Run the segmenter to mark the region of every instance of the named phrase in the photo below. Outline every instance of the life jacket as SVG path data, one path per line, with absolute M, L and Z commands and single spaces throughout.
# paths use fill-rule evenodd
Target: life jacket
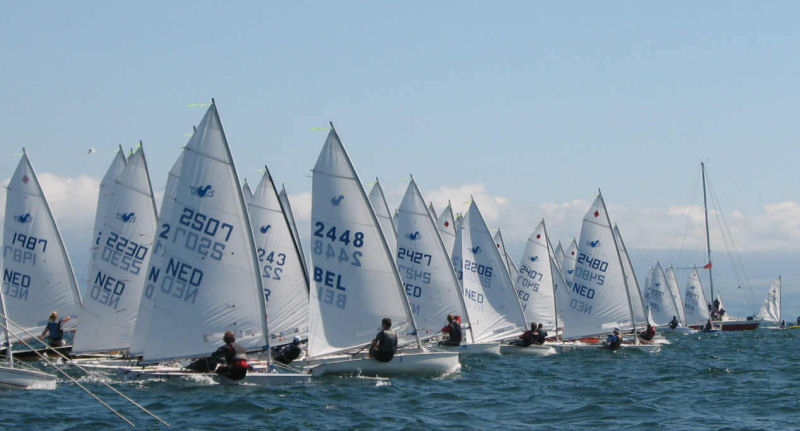
M 397 337 L 395 331 L 389 330 L 382 330 L 382 337 L 380 341 L 380 346 L 378 346 L 378 351 L 388 352 L 395 353 L 397 346 Z
M 47 328 L 49 332 L 48 338 L 55 340 L 59 340 L 63 338 L 63 331 L 61 326 L 62 322 L 60 321 L 49 321 L 47 324 Z
M 449 325 L 450 329 L 449 334 L 449 340 L 456 342 L 462 342 L 462 329 L 457 321 L 453 320 Z
M 232 343 L 227 345 L 229 349 L 230 356 L 226 354 L 226 361 L 235 367 L 239 367 L 246 368 L 249 366 L 245 349 L 236 343 Z

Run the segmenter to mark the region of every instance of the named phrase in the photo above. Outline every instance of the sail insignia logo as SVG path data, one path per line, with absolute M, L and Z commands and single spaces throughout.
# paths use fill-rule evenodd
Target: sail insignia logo
M 259 230 L 262 234 L 266 234 L 271 227 L 271 225 L 260 226 Z
M 209 197 L 209 198 L 214 196 L 215 191 L 210 183 L 209 185 L 191 186 L 190 187 L 191 194 L 202 198 Z
M 480 254 L 481 252 L 481 248 L 479 246 L 475 246 L 471 248 L 472 253 L 475 254 Z
M 330 200 L 333 206 L 338 206 L 344 198 L 344 196 L 343 195 L 339 195 L 334 197 Z
M 538 256 L 532 256 L 531 258 L 530 256 L 530 261 L 533 262 L 534 262 L 538 260 Z
M 22 223 L 29 223 L 33 220 L 29 212 L 18 216 L 14 216 L 14 218 L 17 222 Z
M 600 241 L 599 240 L 596 240 L 592 241 L 588 241 L 586 244 L 593 248 L 596 248 L 600 243 Z
M 421 237 L 420 233 L 417 231 L 415 232 L 410 234 L 406 234 L 406 237 L 411 240 L 419 240 Z
M 136 221 L 136 217 L 133 211 L 128 213 L 117 213 L 117 218 L 122 221 L 126 223 L 132 223 Z

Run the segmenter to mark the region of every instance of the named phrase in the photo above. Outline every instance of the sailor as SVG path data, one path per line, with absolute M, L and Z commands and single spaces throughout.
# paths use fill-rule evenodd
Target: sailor
M 786 327 L 786 324 L 785 319 L 782 319 L 780 322 L 780 328 L 782 328 L 782 329 Z
M 669 324 L 668 326 L 672 329 L 676 329 L 679 325 L 679 323 L 675 315 L 673 318 Z
M 798 316 L 797 321 L 797 325 L 800 325 L 800 316 Z
M 525 331 L 524 333 L 520 335 L 518 340 L 511 341 L 511 344 L 523 347 L 527 347 L 533 344 L 538 334 L 537 329 L 537 324 L 535 323 L 531 323 L 530 330 Z
M 547 335 L 547 331 L 543 328 L 543 324 L 539 323 L 537 327 L 536 334 L 534 341 L 535 344 L 540 345 L 545 343 Z
M 217 349 L 212 355 L 211 360 L 217 363 L 221 363 L 224 359 L 225 364 L 215 370 L 217 374 L 228 378 L 232 380 L 240 380 L 245 378 L 249 365 L 247 359 L 246 350 L 235 342 L 235 337 L 232 331 L 226 331 L 223 337 L 224 345 Z
M 639 333 L 639 339 L 648 341 L 650 340 L 655 336 L 656 332 L 656 328 L 652 325 L 648 324 L 645 331 Z
M 614 328 L 613 333 L 609 335 L 604 343 L 605 347 L 611 350 L 617 350 L 621 344 L 621 340 L 620 331 L 618 328 Z
M 274 356 L 275 361 L 285 364 L 289 364 L 296 359 L 301 355 L 302 351 L 300 347 L 301 339 L 299 336 L 294 336 L 292 343 L 284 345 L 277 349 L 276 353 Z
M 704 330 L 706 331 L 710 331 L 713 329 L 713 325 L 712 324 L 711 319 L 708 319 L 705 325 Z
M 68 316 L 63 319 L 58 320 L 58 313 L 54 311 L 49 314 L 49 319 L 46 326 L 41 334 L 41 338 L 45 340 L 48 346 L 55 347 L 59 347 L 64 346 L 65 343 L 63 337 L 64 333 L 62 324 L 72 319 Z
M 397 336 L 394 330 L 390 330 L 392 323 L 391 318 L 386 317 L 381 320 L 382 329 L 372 341 L 369 350 L 369 356 L 381 362 L 389 362 L 393 357 L 397 348 Z
M 460 346 L 462 339 L 462 329 L 458 321 L 453 314 L 447 314 L 447 320 L 448 324 L 442 328 L 442 332 L 448 334 L 448 339 L 439 342 L 440 345 L 451 346 Z

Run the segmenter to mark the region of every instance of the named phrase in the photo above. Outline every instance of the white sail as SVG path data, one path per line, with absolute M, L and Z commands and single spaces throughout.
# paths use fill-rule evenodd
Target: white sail
M 450 202 L 442 212 L 437 219 L 437 227 L 439 230 L 442 240 L 449 255 L 452 256 L 454 247 L 456 240 L 456 233 L 455 222 Z
M 461 278 L 465 305 L 470 317 L 470 322 L 475 342 L 487 342 L 506 338 L 526 327 L 526 322 L 513 283 L 492 237 L 474 201 L 472 201 L 459 233 L 456 236 L 456 242 L 452 259 Z
M 772 322 L 781 322 L 781 276 L 774 280 L 769 289 L 768 294 L 757 316 L 757 319 Z
M 617 225 L 615 223 L 614 230 L 615 239 L 618 246 L 631 298 L 631 305 L 633 309 L 634 318 L 636 325 L 645 326 L 652 323 L 648 318 L 648 313 L 642 295 L 631 261 L 620 232 Z
M 565 321 L 564 337 L 568 339 L 609 333 L 615 327 L 625 330 L 631 328 L 631 313 L 620 254 L 618 250 L 602 195 L 598 196 L 584 217 L 578 247 L 576 265 L 568 291 L 570 300 L 558 309 Z
M 98 199 L 92 237 L 93 241 L 99 237 L 102 233 L 105 217 L 105 213 L 109 207 L 109 202 L 114 191 L 114 181 L 126 166 L 127 162 L 123 148 L 119 146 L 110 165 L 102 179 L 99 188 Z M 98 246 L 93 242 L 91 247 L 92 253 L 92 261 L 95 257 L 95 252 Z M 90 276 L 92 275 L 90 270 Z
M 397 250 L 397 240 L 396 225 L 385 199 L 381 186 L 377 178 L 376 181 L 369 194 L 369 201 L 379 222 L 382 231 L 390 250 L 394 252 Z
M 41 332 L 50 312 L 57 311 L 61 317 L 76 316 L 81 307 L 81 297 L 75 276 L 58 228 L 27 155 L 23 149 L 23 155 L 7 187 L 3 243 L 3 281 L 2 286 L 6 309 L 10 320 L 35 333 Z
M 285 187 L 283 185 L 278 196 L 285 215 L 289 223 L 296 246 L 299 251 L 301 258 L 301 262 L 303 266 L 305 273 L 308 274 L 308 270 L 306 260 L 306 256 L 302 244 L 293 213 Z
M 704 325 L 710 318 L 708 307 L 708 303 L 705 297 L 701 281 L 698 274 L 697 269 L 693 269 L 688 279 L 685 291 L 684 300 L 684 305 L 686 312 L 686 326 Z
M 575 239 L 573 238 L 567 251 L 565 254 L 564 262 L 562 266 L 562 272 L 567 283 L 571 286 L 571 280 L 576 266 L 576 262 L 578 257 L 578 245 Z
M 563 247 L 560 241 L 557 244 L 554 254 L 555 259 L 558 264 L 559 268 L 563 268 L 565 256 L 565 251 L 564 253 Z
M 517 280 L 518 270 L 512 259 L 509 255 L 506 249 L 502 236 L 501 231 L 498 229 L 493 238 L 493 239 L 504 262 L 510 277 L 512 281 Z
M 645 303 L 651 314 L 656 325 L 661 326 L 665 326 L 672 320 L 673 316 L 677 317 L 677 312 L 667 284 L 666 275 L 660 263 L 657 263 L 653 272 L 650 282 L 646 287 L 644 297 Z
M 151 299 L 142 301 L 142 305 L 151 307 L 142 357 L 147 361 L 204 356 L 214 351 L 221 343 L 223 332 L 233 330 L 239 344 L 249 350 L 265 347 L 266 317 L 262 286 L 250 222 L 233 162 L 216 107 L 213 102 L 184 150 L 177 175 L 169 178 L 159 218 L 156 239 L 145 285 L 145 295 Z
M 398 210 L 398 246 L 396 259 L 399 271 L 405 285 L 405 289 L 421 338 L 427 338 L 440 334 L 441 329 L 446 323 L 445 317 L 450 313 L 463 316 L 462 322 L 469 322 L 458 280 L 434 220 L 427 209 L 423 198 L 416 184 L 412 178 Z
M 554 262 L 549 245 L 544 220 L 542 220 L 528 238 L 525 250 L 519 265 L 519 271 L 515 281 L 515 287 L 527 322 L 542 323 L 545 329 L 552 331 L 556 329 L 555 285 L 558 274 L 554 272 Z
M 255 238 L 269 323 L 270 345 L 278 345 L 290 342 L 295 335 L 307 339 L 308 329 L 308 279 L 302 264 L 300 253 L 296 247 L 290 225 L 282 207 L 269 172 L 266 168 L 248 206 L 249 213 Z
M 395 211 L 392 217 L 392 223 L 395 229 L 395 231 L 397 231 L 398 225 L 398 212 L 396 208 Z
M 89 285 L 72 351 L 76 353 L 87 352 L 124 350 L 130 348 L 152 249 L 157 221 L 155 202 L 143 148 L 139 146 L 135 153 L 131 155 L 123 170 L 114 177 L 110 196 L 103 196 L 99 199 L 98 214 L 102 212 L 103 216 L 96 230 L 89 277 Z
M 245 203 L 249 205 L 253 198 L 253 193 L 246 179 L 245 179 L 243 183 L 242 188 L 243 197 L 245 201 Z
M 414 322 L 394 260 L 375 215 L 353 167 L 335 131 L 331 129 L 313 171 L 311 226 L 312 262 L 312 286 L 310 298 L 311 328 L 309 339 L 309 355 L 313 357 L 346 350 L 368 343 L 379 329 L 382 317 L 391 318 L 401 344 L 411 342 L 415 329 Z
M 431 216 L 435 221 L 437 217 L 437 212 L 436 212 L 434 207 L 433 202 L 429 202 L 428 209 Z
M 677 278 L 674 267 L 670 265 L 665 272 L 667 282 L 672 299 L 677 312 L 677 319 L 684 325 L 686 325 L 686 319 L 683 301 L 681 297 Z

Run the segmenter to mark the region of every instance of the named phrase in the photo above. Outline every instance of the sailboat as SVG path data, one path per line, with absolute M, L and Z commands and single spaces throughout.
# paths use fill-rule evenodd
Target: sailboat
M 115 352 L 126 350 L 130 348 L 149 261 L 151 256 L 157 221 L 157 212 L 144 152 L 141 144 L 127 162 L 121 163 L 120 150 L 101 184 L 89 276 L 90 285 L 81 315 L 81 321 L 76 334 L 72 353 Z M 114 174 L 119 165 L 120 170 Z M 106 182 L 111 173 L 110 181 Z
M 693 329 L 702 329 L 710 318 L 708 304 L 697 269 L 693 268 L 688 278 L 683 300 L 686 314 L 686 326 Z
M 503 259 L 512 281 L 516 280 L 518 275 L 518 270 L 513 260 L 509 255 L 506 249 L 500 229 L 498 229 L 493 238 L 500 254 Z
M 393 256 L 375 213 L 333 125 L 313 170 L 312 205 L 311 217 L 312 273 L 310 304 L 311 325 L 308 347 L 308 361 L 314 376 L 337 373 L 387 376 L 401 374 L 443 375 L 460 369 L 457 352 L 427 352 L 422 349 L 420 335 Z M 397 332 L 398 346 L 416 345 L 416 349 L 399 350 L 389 362 L 381 362 L 369 357 L 363 352 L 378 331 L 381 320 L 388 317 L 392 322 L 392 330 Z
M 296 245 L 288 218 L 284 210 L 267 167 L 247 207 L 254 234 L 263 286 L 270 332 L 269 345 L 274 346 L 290 343 L 295 336 L 305 340 L 308 336 L 308 276 L 302 263 L 303 258 L 300 251 Z
M 472 200 L 467 213 L 458 229 L 452 258 L 461 282 L 466 307 L 470 317 L 470 325 L 476 343 L 488 343 L 499 342 L 516 336 L 526 328 L 527 324 L 514 286 L 501 255 L 474 200 Z
M 229 330 L 235 334 L 237 343 L 249 351 L 263 351 L 269 349 L 266 305 L 252 229 L 230 150 L 213 99 L 212 103 L 184 149 L 169 178 L 158 220 L 158 226 L 144 291 L 139 319 L 147 318 L 147 323 L 136 328 L 144 331 L 140 348 L 143 364 L 155 364 L 151 367 L 128 368 L 129 375 L 165 377 L 197 374 L 186 369 L 159 365 L 166 362 L 208 357 L 222 342 L 223 333 Z M 300 373 L 278 373 L 258 371 L 249 373 L 243 381 L 260 385 L 269 385 L 309 381 L 310 375 Z M 223 377 L 218 377 L 222 383 L 235 383 Z M 218 378 L 213 372 L 209 377 Z
M 674 316 L 680 316 L 676 307 L 675 302 L 669 288 L 665 271 L 659 262 L 655 267 L 647 285 L 646 285 L 644 297 L 645 303 L 652 316 L 654 324 L 659 328 L 665 329 Z
M 558 310 L 566 321 L 563 338 L 576 340 L 581 338 L 607 335 L 615 328 L 625 331 L 633 331 L 633 343 L 623 343 L 622 347 L 653 351 L 661 350 L 659 344 L 640 344 L 637 334 L 632 302 L 632 295 L 618 242 L 613 230 L 602 195 L 600 192 L 584 217 L 578 249 L 575 271 L 571 280 L 570 288 L 566 290 L 570 300 Z
M 23 148 L 23 155 L 7 187 L 4 229 L 3 234 L 3 280 L 2 287 L 8 318 L 29 332 L 38 334 L 46 324 L 48 314 L 55 310 L 63 317 L 75 318 L 81 308 L 81 297 L 72 266 L 56 223 L 27 154 Z M 66 346 L 59 349 L 63 352 L 68 351 L 72 346 Z M 19 355 L 29 356 L 30 352 L 19 352 Z
M 6 318 L 6 310 L 2 290 L 0 288 L 0 312 L 2 315 L 0 319 L 3 323 L 1 331 L 3 335 L 3 344 L 6 348 L 7 365 L 0 363 L 0 387 L 9 388 L 34 389 L 55 389 L 57 382 L 56 376 L 51 374 L 47 373 L 27 367 L 23 368 L 15 367 L 13 356 L 11 336 L 9 330 L 10 326 Z
M 397 224 L 394 220 L 387 204 L 385 198 L 382 188 L 377 177 L 373 186 L 369 194 L 369 201 L 379 222 L 382 232 L 391 251 L 397 250 Z M 393 258 L 395 257 L 393 253 Z
M 676 273 L 674 268 L 671 264 L 665 271 L 667 285 L 677 313 L 675 317 L 680 325 L 674 329 L 667 327 L 671 331 L 685 332 L 686 331 L 693 332 L 689 327 L 688 329 L 685 307 L 683 299 L 681 295 Z
M 714 286 L 712 274 L 712 265 L 710 241 L 710 235 L 708 217 L 707 190 L 705 164 L 701 161 L 701 168 L 703 191 L 704 215 L 706 237 L 707 263 L 703 268 L 708 270 L 709 284 L 711 295 L 716 304 L 720 305 L 721 310 L 721 298 L 714 295 Z M 721 318 L 717 318 L 716 323 L 721 326 L 722 331 L 754 330 L 760 325 L 760 320 L 748 320 L 734 319 L 725 313 Z M 714 316 L 712 312 L 712 320 Z
M 519 271 L 514 281 L 517 294 L 526 322 L 532 322 L 541 323 L 546 330 L 557 336 L 559 324 L 556 291 L 560 287 L 561 291 L 567 287 L 556 261 L 557 256 L 553 251 L 548 237 L 544 220 L 542 220 L 528 238 L 525 250 L 519 265 Z M 544 355 L 556 353 L 554 348 L 545 344 L 539 345 L 534 344 L 525 347 L 509 344 L 503 344 L 500 352 L 504 354 L 515 353 L 522 353 Z
M 463 326 L 461 346 L 435 346 L 438 350 L 458 351 L 461 356 L 488 353 L 499 353 L 497 343 L 486 343 L 476 344 L 470 324 L 471 320 L 464 301 L 459 282 L 434 220 L 425 206 L 424 200 L 415 182 L 412 178 L 398 210 L 398 246 L 396 255 L 398 267 L 405 286 L 405 291 L 414 316 L 420 338 L 426 340 L 441 335 L 441 328 L 446 322 L 445 317 L 449 314 L 460 316 Z
M 782 321 L 781 294 L 781 276 L 778 276 L 771 285 L 766 298 L 757 316 L 757 319 L 775 324 L 780 324 Z
M 301 258 L 302 265 L 306 274 L 308 274 L 308 270 L 306 261 L 306 257 L 297 227 L 295 219 L 285 187 L 283 184 L 281 190 L 279 193 L 279 199 L 285 215 L 289 223 L 294 241 Z

